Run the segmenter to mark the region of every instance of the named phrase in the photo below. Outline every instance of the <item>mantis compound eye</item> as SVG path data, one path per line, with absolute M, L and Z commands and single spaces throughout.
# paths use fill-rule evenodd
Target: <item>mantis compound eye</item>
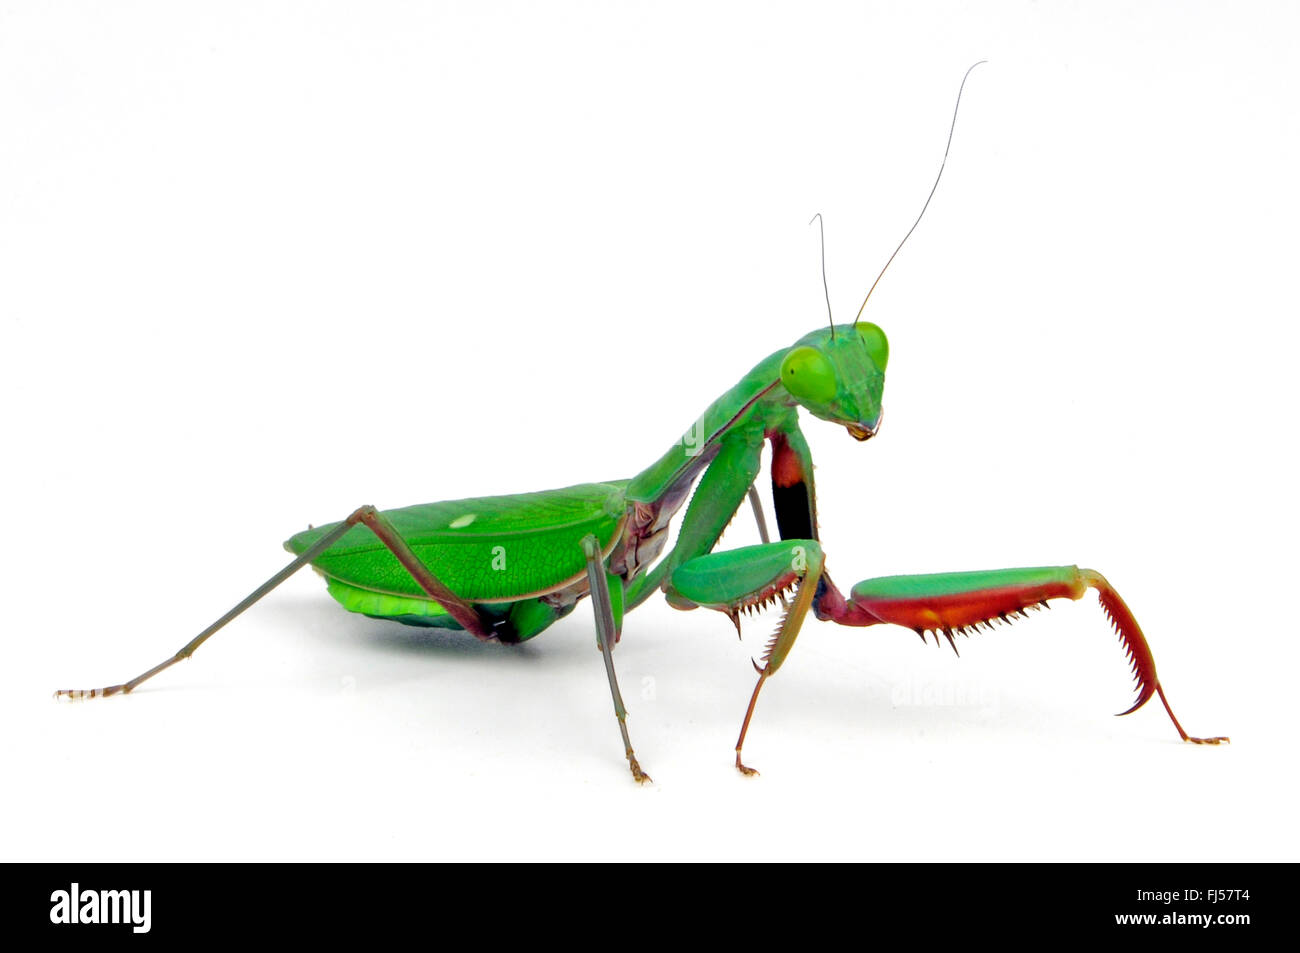
M 876 324 L 869 322 L 860 322 L 854 327 L 865 344 L 869 356 L 881 372 L 885 372 L 889 354 L 889 347 L 887 339 L 882 329 Z
M 784 359 L 781 366 L 781 379 L 787 390 L 798 399 L 819 403 L 826 403 L 835 397 L 838 388 L 835 371 L 830 361 L 821 351 L 809 346 L 801 346 L 792 350 Z

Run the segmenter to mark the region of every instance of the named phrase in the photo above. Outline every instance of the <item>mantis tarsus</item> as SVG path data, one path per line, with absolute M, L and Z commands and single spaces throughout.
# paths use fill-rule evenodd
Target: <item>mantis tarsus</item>
M 725 613 L 739 629 L 740 614 L 781 600 L 785 611 L 756 668 L 758 676 L 735 747 L 735 766 L 746 775 L 757 773 L 742 762 L 742 747 L 761 689 L 790 653 L 807 613 L 850 627 L 894 623 L 954 644 L 954 636 L 1017 618 L 1057 597 L 1076 599 L 1094 588 L 1130 659 L 1139 694 L 1129 714 L 1157 694 L 1184 741 L 1217 745 L 1227 737 L 1192 738 L 1179 726 L 1156 674 L 1154 659 L 1134 616 L 1103 576 L 1093 570 L 1062 566 L 867 579 L 844 594 L 831 580 L 818 538 L 812 457 L 797 420 L 800 408 L 866 442 L 881 424 L 883 383 L 890 349 L 882 328 L 861 319 L 874 282 L 852 324 L 819 328 L 768 356 L 708 407 L 688 432 L 656 461 L 631 479 L 534 493 L 436 503 L 383 512 L 361 506 L 344 521 L 298 533 L 284 544 L 297 558 L 169 658 L 128 682 L 92 691 L 60 690 L 58 697 L 94 697 L 125 693 L 191 654 L 214 633 L 309 562 L 326 578 L 330 594 L 350 611 L 413 625 L 461 629 L 480 639 L 518 644 L 539 634 L 589 595 L 618 723 L 633 777 L 649 781 L 634 755 L 612 659 L 625 614 L 660 589 L 676 608 L 708 607 Z M 713 552 L 722 531 L 749 498 L 764 542 L 736 550 Z M 755 487 L 764 443 L 771 445 L 771 482 L 779 541 L 771 541 Z M 664 555 L 671 521 L 688 500 L 676 544 Z M 912 234 L 908 231 L 881 273 Z

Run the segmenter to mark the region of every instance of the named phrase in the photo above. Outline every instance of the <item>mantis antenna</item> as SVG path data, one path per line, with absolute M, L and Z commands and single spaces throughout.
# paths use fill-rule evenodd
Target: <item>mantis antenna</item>
M 830 321 L 831 337 L 833 341 L 835 336 L 835 331 L 826 276 L 825 259 L 824 226 L 822 214 L 818 211 L 809 222 L 810 226 L 814 220 L 818 222 L 821 242 L 821 264 L 824 290 L 828 309 L 828 316 Z
M 887 269 L 919 223 L 936 191 L 945 167 L 952 140 L 962 93 L 967 79 L 972 71 L 988 60 L 981 60 L 972 65 L 966 72 L 961 83 L 957 97 L 944 156 L 936 179 L 917 219 L 891 255 L 870 288 L 854 321 L 855 328 L 872 293 Z

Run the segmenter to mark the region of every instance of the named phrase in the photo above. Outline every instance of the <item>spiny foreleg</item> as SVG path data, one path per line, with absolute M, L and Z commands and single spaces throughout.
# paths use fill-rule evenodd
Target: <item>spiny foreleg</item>
M 1124 714 L 1135 712 L 1157 694 L 1182 739 L 1193 744 L 1219 744 L 1230 740 L 1226 737 L 1192 737 L 1183 730 L 1172 710 L 1158 678 L 1153 654 L 1132 612 L 1109 582 L 1097 571 L 1067 566 L 937 574 L 882 577 L 858 582 L 846 599 L 827 579 L 813 608 L 818 618 L 856 626 L 890 623 L 912 628 L 924 640 L 927 633 L 932 633 L 937 643 L 941 633 L 956 652 L 955 635 L 966 635 L 982 626 L 991 629 L 994 622 L 1007 622 L 1026 617 L 1027 610 L 1046 607 L 1052 598 L 1080 599 L 1088 589 L 1096 589 L 1103 609 L 1125 649 L 1136 684 L 1137 700 Z

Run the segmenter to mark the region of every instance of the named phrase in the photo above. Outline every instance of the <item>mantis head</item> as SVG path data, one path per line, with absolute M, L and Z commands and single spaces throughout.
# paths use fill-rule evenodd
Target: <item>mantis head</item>
M 836 328 L 832 316 L 830 326 L 805 335 L 784 355 L 780 370 L 781 381 L 792 400 L 819 418 L 845 426 L 854 439 L 864 441 L 875 435 L 880 424 L 884 375 L 888 358 L 888 343 L 882 329 L 873 323 L 861 321 L 861 316 L 874 290 L 898 253 L 919 224 L 935 193 L 947 162 L 962 92 L 971 71 L 986 61 L 978 61 L 967 70 L 959 89 L 944 155 L 931 190 L 916 220 L 895 249 L 868 290 L 852 326 Z M 830 296 L 826 280 L 824 230 L 820 212 L 812 220 L 818 222 L 822 243 L 822 278 L 830 317 Z
M 887 339 L 882 329 L 874 323 L 861 321 L 851 326 L 819 329 L 803 337 L 786 353 L 780 368 L 781 382 L 793 400 L 818 418 L 844 426 L 856 440 L 865 441 L 876 434 L 881 421 L 884 378 L 889 350 Z

